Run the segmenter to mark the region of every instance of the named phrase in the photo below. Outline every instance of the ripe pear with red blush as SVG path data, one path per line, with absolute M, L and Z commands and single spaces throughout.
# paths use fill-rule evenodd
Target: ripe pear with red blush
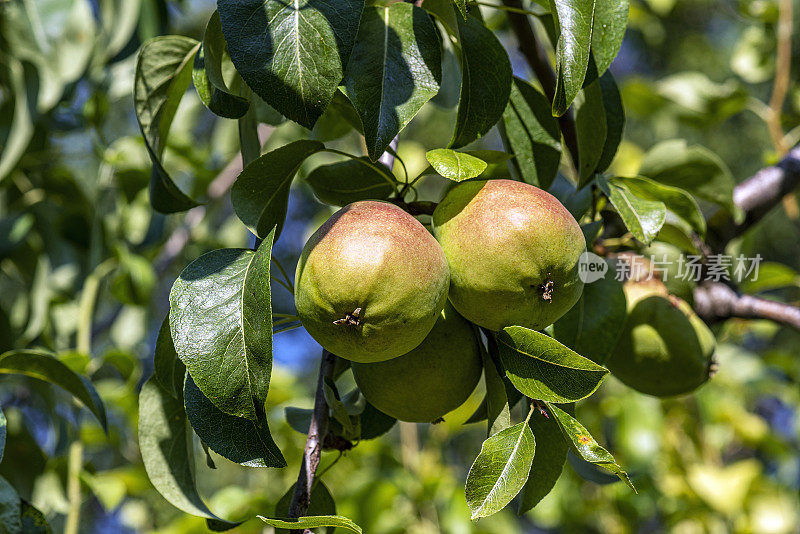
M 397 357 L 410 351 L 420 344 L 432 329 L 446 301 L 449 282 L 449 269 L 442 249 L 425 227 L 412 216 L 393 204 L 375 201 L 360 201 L 344 207 L 328 219 L 310 238 L 303 249 L 296 271 L 295 306 L 301 322 L 311 336 L 327 350 L 340 357 L 357 362 L 377 362 Z
M 577 302 L 582 292 L 583 284 L 578 275 L 580 255 L 586 250 L 585 239 L 578 222 L 556 198 L 535 186 L 511 180 L 495 179 L 462 182 L 451 190 L 437 207 L 433 215 L 434 234 L 445 252 L 451 271 L 450 301 L 459 313 L 475 324 L 496 331 L 508 326 L 516 325 L 538 330 L 552 324 Z

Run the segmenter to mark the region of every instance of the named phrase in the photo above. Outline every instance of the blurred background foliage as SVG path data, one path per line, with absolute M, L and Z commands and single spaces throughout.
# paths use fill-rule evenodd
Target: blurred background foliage
M 191 90 L 183 100 L 170 136 L 164 162 L 182 189 L 211 202 L 184 215 L 163 216 L 152 211 L 148 202 L 149 161 L 133 115 L 132 82 L 137 49 L 146 39 L 166 32 L 200 38 L 214 4 L 211 0 L 6 0 L 0 2 L 0 350 L 36 346 L 53 350 L 70 367 L 91 377 L 109 411 L 109 435 L 67 396 L 33 379 L 4 374 L 0 380 L 0 402 L 7 419 L 8 439 L 0 474 L 47 517 L 55 531 L 61 531 L 69 505 L 66 456 L 70 441 L 80 438 L 85 448 L 81 481 L 81 532 L 204 532 L 206 523 L 176 511 L 149 484 L 137 451 L 137 390 L 152 371 L 152 352 L 158 328 L 168 309 L 168 289 L 182 267 L 208 249 L 249 246 L 251 238 L 234 215 L 224 192 L 237 146 L 236 122 L 213 117 Z M 382 439 L 361 443 L 323 477 L 341 512 L 371 533 L 696 532 L 797 533 L 800 523 L 800 334 L 765 322 L 735 320 L 718 327 L 720 372 L 693 397 L 662 401 L 636 394 L 610 377 L 597 394 L 578 406 L 579 417 L 630 472 L 640 494 L 573 457 L 553 492 L 531 513 L 519 518 L 510 510 L 471 524 L 462 483 L 483 438 L 483 427 L 462 425 L 480 401 L 480 391 L 442 425 L 399 425 Z M 782 127 L 787 136 L 777 143 L 763 120 L 775 73 L 777 0 L 632 0 L 628 34 L 611 69 L 621 85 L 627 117 L 626 136 L 612 169 L 620 175 L 635 173 L 646 150 L 659 141 L 680 137 L 716 152 L 739 181 L 776 160 L 784 148 L 800 141 L 800 84 L 791 82 Z M 294 481 L 295 469 L 246 469 L 212 454 L 215 470 L 209 469 L 198 442 L 198 483 L 212 510 L 227 518 L 269 513 Z M 298 463 L 305 437 L 285 425 L 282 411 L 288 405 L 309 407 L 319 347 L 300 328 L 275 337 L 275 367 L 269 401 L 273 433 L 290 466 Z M 750 286 L 751 291 L 779 292 L 788 301 L 800 301 L 800 223 L 796 199 L 789 199 L 730 249 L 771 262 L 771 284 Z M 448 50 L 442 91 L 402 133 L 398 151 L 411 177 L 426 167 L 425 150 L 442 146 L 451 132 L 458 95 L 457 62 Z M 306 237 L 330 214 L 301 179 L 294 182 L 286 226 L 273 254 L 291 271 Z M 332 110 L 309 135 L 296 125 L 271 116 L 266 150 L 304 134 L 358 153 L 362 148 L 360 137 Z M 500 11 L 483 7 L 485 18 L 507 46 L 516 74 L 530 78 Z M 273 295 L 276 311 L 292 312 L 292 297 L 276 285 Z M 443 179 L 428 177 L 421 194 L 435 199 L 445 186 Z M 792 71 L 800 73 L 800 39 L 794 39 Z M 480 148 L 500 148 L 500 139 L 492 134 L 478 142 Z M 333 156 L 318 155 L 304 165 L 301 175 Z M 261 532 L 264 526 L 250 520 L 239 532 Z M 324 454 L 321 469 L 337 460 L 334 452 Z

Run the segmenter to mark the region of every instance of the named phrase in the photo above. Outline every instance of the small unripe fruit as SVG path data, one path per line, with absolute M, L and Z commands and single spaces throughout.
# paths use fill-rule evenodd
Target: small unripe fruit
M 432 330 L 421 344 L 409 353 L 384 362 L 352 365 L 354 376 L 359 387 L 367 400 L 378 409 L 402 421 L 417 422 L 433 422 L 464 403 L 476 387 L 482 373 L 482 362 L 473 327 L 448 304 Z
M 497 331 L 507 326 L 516 325 L 538 330 L 554 322 L 571 308 L 581 296 L 583 284 L 578 275 L 580 256 L 586 249 L 584 236 L 576 220 L 558 200 L 547 192 L 525 183 L 502 179 L 463 182 L 452 189 L 438 206 L 433 215 L 434 234 L 441 245 L 449 262 L 451 273 L 450 299 L 457 311 L 470 321 L 486 328 Z
M 651 279 L 646 281 L 628 281 L 624 286 L 629 310 L 624 329 L 619 341 L 606 364 L 613 374 L 628 386 L 643 393 L 659 397 L 677 396 L 691 392 L 709 379 L 715 345 L 714 335 L 685 301 L 667 293 L 665 285 L 658 280 Z
M 340 357 L 359 362 L 378 362 L 405 354 L 420 344 L 433 327 L 446 300 L 449 280 L 449 270 L 442 249 L 420 222 L 397 206 L 385 202 L 363 201 L 345 206 L 326 221 L 310 238 L 303 249 L 296 271 L 295 305 L 300 320 L 311 336 L 326 349 Z

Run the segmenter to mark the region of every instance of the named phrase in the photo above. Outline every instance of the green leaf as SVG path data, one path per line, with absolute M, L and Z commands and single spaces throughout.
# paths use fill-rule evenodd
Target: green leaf
M 396 419 L 380 411 L 367 401 L 364 410 L 360 415 L 361 440 L 368 440 L 377 438 L 391 430 L 397 421 Z
M 372 163 L 366 158 L 358 158 L 316 167 L 306 176 L 306 181 L 312 188 L 316 197 L 322 202 L 337 206 L 343 206 L 356 201 L 371 199 L 383 200 L 389 197 L 394 191 L 394 185 L 387 180 L 391 172 L 386 168 L 386 176 L 380 173 L 373 167 L 383 165 L 378 162 Z
M 737 214 L 739 210 L 733 204 L 734 178 L 725 164 L 717 155 L 705 148 L 697 145 L 689 146 L 685 140 L 676 139 L 662 142 L 656 145 L 645 154 L 639 173 L 658 182 L 685 190 L 697 197 L 724 207 L 732 214 Z
M 43 513 L 32 505 L 24 500 L 20 500 L 20 506 L 21 512 L 20 516 L 21 524 L 21 532 L 25 534 L 51 534 L 51 529 Z
M 411 120 L 425 103 L 438 93 L 441 81 L 441 48 L 434 24 L 423 9 L 407 3 L 394 3 L 388 6 L 369 6 L 363 12 L 355 45 L 345 72 L 343 83 L 346 94 L 358 112 L 363 126 L 368 155 L 375 162 L 386 149 L 392 140 Z
M 2 459 L 5 446 L 7 434 L 7 420 L 1 408 L 0 411 L 0 463 Z
M 466 19 L 468 15 L 468 9 L 466 4 L 467 4 L 466 0 L 453 0 L 453 2 L 457 7 L 462 16 Z
M 291 184 L 300 165 L 310 156 L 324 149 L 324 145 L 318 141 L 298 140 L 262 155 L 247 165 L 239 175 L 231 190 L 231 201 L 235 212 L 245 225 L 257 236 L 263 238 L 275 228 L 275 240 L 280 236 L 286 215 Z
M 525 421 L 495 434 L 484 441 L 480 452 L 469 471 L 466 482 L 466 500 L 471 512 L 471 520 L 487 517 L 503 509 L 520 491 L 528 478 L 535 451 L 535 440 L 527 421 Z
M 250 104 L 246 98 L 233 94 L 224 81 L 222 70 L 222 64 L 226 46 L 221 27 L 219 13 L 214 10 L 207 24 L 202 43 L 195 56 L 192 73 L 193 83 L 202 102 L 214 113 L 219 116 L 234 119 L 242 117 L 247 113 Z
M 507 375 L 515 387 L 527 397 L 555 402 L 572 402 L 588 397 L 597 389 L 608 370 L 581 356 L 552 338 L 539 332 L 518 326 L 510 326 L 500 332 L 497 337 L 501 358 Z
M 77 374 L 51 354 L 40 350 L 23 349 L 21 350 L 13 350 L 0 355 L 0 374 L 20 374 L 48 382 L 58 386 L 75 397 L 94 414 L 105 431 L 108 431 L 105 407 L 91 382 L 87 379 Z
M 753 294 L 765 291 L 795 286 L 800 286 L 800 276 L 795 270 L 788 266 L 783 264 L 772 262 L 761 262 L 758 268 L 758 275 L 742 281 L 739 288 L 745 293 Z
M 192 73 L 192 58 L 200 45 L 195 39 L 179 36 L 163 36 L 151 39 L 144 44 L 139 54 L 135 71 L 134 100 L 136 116 L 153 166 L 150 183 L 150 201 L 155 210 L 164 213 L 172 213 L 187 210 L 199 204 L 180 190 L 163 167 L 161 160 L 169 131 L 179 104 L 189 85 Z
M 663 202 L 656 200 L 646 200 L 635 195 L 622 183 L 611 183 L 601 175 L 598 179 L 598 185 L 614 206 L 628 229 L 632 232 L 635 238 L 645 244 L 649 244 L 656 236 L 666 220 L 666 208 Z
M 636 491 L 627 474 L 615 461 L 613 457 L 607 450 L 600 446 L 584 427 L 568 413 L 553 404 L 546 403 L 549 412 L 555 418 L 562 433 L 573 452 L 580 457 L 589 462 L 604 468 L 615 474 L 632 489 Z
M 158 333 L 155 346 L 154 359 L 154 378 L 160 385 L 167 392 L 177 399 L 183 399 L 183 385 L 186 368 L 177 355 L 171 333 L 168 314 L 164 319 Z
M 0 66 L 3 79 L 9 81 L 10 88 L 13 92 L 8 105 L 13 107 L 13 111 L 6 106 L 2 106 L 2 118 L 0 118 L 0 131 L 4 134 L 0 139 L 0 183 L 10 173 L 26 150 L 34 132 L 33 118 L 35 114 L 35 102 L 29 100 L 27 89 L 25 85 L 25 75 L 22 63 L 15 58 L 4 55 L 3 59 L 5 64 Z
M 288 518 L 269 518 L 262 516 L 256 516 L 267 524 L 274 527 L 279 528 L 298 530 L 322 527 L 338 527 L 346 529 L 357 534 L 362 534 L 362 529 L 351 520 L 342 516 L 328 515 L 316 516 L 301 517 L 296 519 Z
M 476 177 L 483 173 L 488 166 L 486 162 L 474 156 L 461 152 L 450 149 L 442 149 L 429 150 L 426 154 L 426 158 L 436 172 L 440 175 L 453 181 L 457 182 Z
M 637 197 L 655 201 L 660 201 L 672 212 L 678 217 L 687 223 L 701 236 L 705 235 L 706 223 L 702 213 L 697 203 L 692 196 L 682 189 L 664 185 L 645 177 L 615 177 L 608 179 L 610 183 L 618 186 L 622 186 L 626 188 Z
M 321 115 L 333 96 L 342 78 L 354 45 L 364 4 L 363 0 L 338 0 L 334 2 L 310 0 L 295 0 L 291 2 L 268 0 L 218 0 L 217 5 L 230 56 L 237 70 L 249 87 L 267 103 L 288 118 L 310 129 Z
M 596 166 L 595 172 L 602 172 L 608 168 L 615 156 L 622 138 L 625 122 L 625 115 L 621 97 L 618 87 L 610 71 L 606 71 L 599 79 L 599 83 L 602 94 L 602 101 L 605 114 L 606 132 L 606 137 L 602 153 Z
M 170 326 L 176 352 L 201 391 L 222 411 L 233 416 L 256 420 L 257 412 L 264 404 L 268 392 L 272 363 L 272 325 L 270 283 L 270 262 L 272 237 L 270 233 L 256 252 L 240 249 L 222 249 L 207 253 L 187 266 L 173 285 L 170 295 Z
M 184 403 L 187 417 L 198 437 L 212 450 L 231 461 L 248 467 L 283 467 L 287 465 L 284 457 L 272 438 L 262 408 L 256 421 L 223 413 L 203 394 L 187 372 L 184 388 Z
M 513 74 L 508 54 L 493 32 L 471 15 L 464 19 L 457 17 L 457 34 L 451 34 L 461 67 L 461 88 L 454 132 L 448 146 L 450 148 L 461 148 L 486 134 L 501 118 L 508 102 Z
M 315 480 L 311 494 L 310 503 L 307 512 L 313 516 L 336 515 L 336 507 L 334 499 L 329 490 L 321 480 Z M 275 507 L 275 516 L 280 517 L 284 517 L 288 516 L 291 501 L 296 484 L 293 484 L 285 494 L 280 499 Z M 290 530 L 275 528 L 275 534 L 290 534 Z M 324 530 L 329 533 L 335 531 L 334 527 L 329 527 Z
M 555 116 L 561 116 L 566 112 L 582 87 L 588 66 L 592 39 L 592 25 L 595 0 L 551 0 L 551 8 L 556 26 L 558 37 L 556 48 L 556 67 L 557 77 L 555 94 L 551 113 Z
M 594 15 L 592 26 L 591 48 L 598 74 L 603 75 L 616 56 L 621 46 L 627 25 L 629 6 L 629 0 L 595 0 Z
M 486 384 L 486 403 L 485 407 L 488 424 L 488 428 L 487 435 L 491 436 L 511 426 L 511 407 L 502 374 L 497 365 L 489 354 L 485 350 L 481 350 L 483 360 L 485 384 Z
M 0 476 L 0 527 L 2 527 L 2 532 L 13 534 L 21 533 L 21 513 L 20 498 L 17 492 L 11 484 L 4 478 Z
M 575 118 L 579 157 L 579 188 L 586 184 L 594 174 L 604 152 L 607 136 L 606 112 L 603 103 L 603 93 L 598 79 L 584 87 L 575 99 Z
M 581 298 L 567 313 L 554 323 L 554 335 L 556 339 L 576 352 L 602 365 L 615 346 L 622 331 L 627 313 L 627 305 L 621 282 L 615 279 L 613 268 L 609 265 L 604 277 L 594 282 L 585 284 Z
M 183 400 L 175 397 L 151 377 L 143 385 L 139 398 L 139 447 L 146 472 L 155 489 L 172 505 L 188 514 L 224 522 L 208 509 L 197 491 L 194 473 L 194 457 L 191 436 L 187 426 Z M 237 524 L 225 522 L 232 527 Z
M 550 103 L 544 95 L 526 81 L 515 77 L 511 90 L 509 101 L 503 116 L 506 133 L 511 150 L 516 156 L 515 162 L 521 178 L 528 183 L 546 189 L 550 187 L 557 173 L 561 159 L 561 134 L 557 119 L 552 116 Z
M 529 422 L 536 444 L 536 449 L 529 475 L 521 493 L 517 512 L 520 516 L 535 507 L 552 489 L 560 476 L 564 466 L 569 448 L 562 436 L 559 426 L 554 417 L 535 409 Z
M 334 420 L 340 423 L 344 431 L 343 436 L 348 439 L 352 440 L 357 439 L 360 434 L 360 430 L 354 422 L 347 408 L 341 399 L 335 384 L 331 378 L 325 377 L 323 384 L 323 391 L 326 402 L 330 409 Z M 358 421 L 357 414 L 354 421 Z

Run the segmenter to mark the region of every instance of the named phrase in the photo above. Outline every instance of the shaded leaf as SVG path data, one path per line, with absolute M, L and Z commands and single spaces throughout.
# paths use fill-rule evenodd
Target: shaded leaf
M 595 172 L 602 172 L 608 168 L 617 152 L 619 145 L 621 141 L 625 123 L 625 114 L 619 89 L 610 71 L 606 71 L 599 79 L 599 83 L 602 94 L 602 101 L 605 114 L 606 132 L 606 136 L 602 153 L 597 163 Z
M 697 203 L 692 196 L 685 191 L 676 187 L 667 186 L 645 177 L 639 176 L 635 177 L 618 177 L 610 178 L 608 182 L 619 186 L 623 186 L 637 197 L 655 201 L 661 201 L 671 212 L 690 225 L 692 229 L 702 236 L 706 233 L 706 223 L 702 213 Z
M 164 213 L 172 213 L 187 210 L 199 204 L 179 189 L 162 165 L 161 160 L 170 128 L 179 104 L 191 80 L 191 60 L 200 45 L 195 39 L 179 36 L 162 36 L 151 39 L 144 44 L 139 54 L 136 67 L 134 89 L 134 102 L 137 119 L 153 166 L 150 183 L 150 201 L 155 210 Z
M 561 474 L 569 448 L 562 436 L 558 424 L 553 416 L 535 409 L 529 422 L 536 444 L 536 449 L 529 475 L 521 492 L 517 513 L 521 515 L 532 509 L 551 491 Z
M 582 425 L 572 416 L 557 406 L 546 402 L 549 413 L 555 418 L 562 433 L 573 452 L 586 461 L 604 468 L 615 474 L 630 487 L 636 491 L 625 471 L 617 465 L 613 457 L 607 450 L 600 446 Z
M 2 459 L 5 446 L 7 434 L 7 420 L 1 408 L 0 411 L 0 463 Z
M 611 183 L 601 175 L 598 179 L 598 184 L 619 214 L 626 226 L 638 240 L 645 244 L 649 244 L 656 236 L 666 220 L 666 208 L 663 202 L 656 200 L 647 200 L 635 195 L 622 183 Z
M 214 113 L 219 116 L 234 119 L 244 116 L 250 105 L 247 99 L 232 93 L 225 83 L 222 72 L 222 63 L 225 51 L 225 44 L 218 11 L 213 12 L 207 24 L 202 43 L 195 56 L 192 73 L 193 83 L 202 102 Z
M 155 346 L 154 359 L 154 379 L 159 382 L 161 387 L 177 399 L 183 399 L 183 385 L 186 368 L 177 355 L 170 330 L 169 319 L 169 314 L 164 319 L 158 333 Z
M 313 516 L 336 515 L 336 506 L 333 497 L 325 484 L 321 480 L 317 479 L 312 488 L 310 502 L 307 513 Z M 296 484 L 293 484 L 289 489 L 279 500 L 275 507 L 275 517 L 284 517 L 288 516 L 291 501 Z M 290 530 L 275 528 L 275 534 L 290 534 Z M 329 527 L 324 530 L 329 533 L 335 531 L 334 527 Z
M 183 401 L 173 396 L 152 377 L 143 385 L 139 398 L 139 446 L 147 475 L 154 487 L 170 504 L 183 511 L 192 515 L 223 521 L 213 514 L 205 504 L 197 491 L 194 473 L 194 459 L 191 435 L 188 430 Z M 228 523 L 232 528 L 236 523 Z
M 515 77 L 511 90 L 509 101 L 503 116 L 506 133 L 511 150 L 516 157 L 515 163 L 521 177 L 525 182 L 546 189 L 550 187 L 557 173 L 561 158 L 561 134 L 557 119 L 552 116 L 550 103 L 544 95 L 526 81 Z
M 227 414 L 219 410 L 200 390 L 187 372 L 184 388 L 184 403 L 187 417 L 198 437 L 214 452 L 238 464 L 251 467 L 286 467 L 286 461 L 272 438 L 262 409 L 256 421 Z
M 107 431 L 107 423 L 105 406 L 90 381 L 77 374 L 51 354 L 40 350 L 22 349 L 24 350 L 13 350 L 0 355 L 0 373 L 20 374 L 48 382 L 58 386 L 74 396 L 92 412 L 100 423 L 103 429 Z
M 504 381 L 504 375 L 489 353 L 483 349 L 483 343 L 479 344 L 483 361 L 485 385 L 486 385 L 485 412 L 488 423 L 488 428 L 487 435 L 491 436 L 511 426 L 511 406 Z
M 528 477 L 534 456 L 535 440 L 527 421 L 525 421 L 501 431 L 485 440 L 478 456 L 469 471 L 466 483 L 466 498 L 473 520 L 491 515 L 501 510 L 519 493 Z
M 592 40 L 592 25 L 595 0 L 551 0 L 553 16 L 558 36 L 556 48 L 556 71 L 557 77 L 555 94 L 552 109 L 553 115 L 560 116 L 564 114 L 582 87 L 588 66 L 590 47 Z
M 25 534 L 51 534 L 51 529 L 43 513 L 25 500 L 20 500 L 20 506 L 21 512 L 20 516 L 21 524 L 21 532 Z
M 621 282 L 615 279 L 613 267 L 609 265 L 604 277 L 592 283 L 585 284 L 583 292 L 579 300 L 567 313 L 554 323 L 554 335 L 556 339 L 576 352 L 602 365 L 616 345 L 623 328 L 627 312 L 627 305 Z
M 4 532 L 11 534 L 21 533 L 21 511 L 20 498 L 17 492 L 11 484 L 4 478 L 0 476 L 0 526 Z
M 256 420 L 257 412 L 264 404 L 267 395 L 272 367 L 272 326 L 270 284 L 270 263 L 272 240 L 271 233 L 264 239 L 257 252 L 241 249 L 222 249 L 206 253 L 186 267 L 173 285 L 170 295 L 170 323 L 172 336 L 177 354 L 200 389 L 221 411 L 234 416 Z
M 0 140 L 0 182 L 12 170 L 26 150 L 34 132 L 33 118 L 35 114 L 35 102 L 29 101 L 28 94 L 25 84 L 25 76 L 22 63 L 13 57 L 4 56 L 4 65 L 0 65 L 3 78 L 10 81 L 10 86 L 13 91 L 13 97 L 9 98 L 9 105 L 13 105 L 13 111 L 4 106 L 0 109 L 3 113 L 0 119 L 0 132 L 7 133 Z
M 388 432 L 394 426 L 397 421 L 396 419 L 382 412 L 376 408 L 371 403 L 366 402 L 364 409 L 360 416 L 361 440 L 367 440 L 374 439 Z
M 298 140 L 262 155 L 247 165 L 239 175 L 231 190 L 231 200 L 235 212 L 242 222 L 257 236 L 263 238 L 275 228 L 275 239 L 279 238 L 286 216 L 290 187 L 297 171 L 306 158 L 324 149 L 324 145 L 318 141 Z
M 386 168 L 386 175 L 379 173 L 373 166 L 383 164 L 370 162 L 365 158 L 358 158 L 317 167 L 308 174 L 306 181 L 312 188 L 316 197 L 322 202 L 337 206 L 343 206 L 356 201 L 371 199 L 383 200 L 389 197 L 395 189 L 393 184 L 387 179 L 391 172 Z
M 724 207 L 732 214 L 739 213 L 733 202 L 733 193 L 734 181 L 729 169 L 717 155 L 705 148 L 697 145 L 689 146 L 685 140 L 676 139 L 662 142 L 656 145 L 645 154 L 639 173 L 660 183 L 683 189 L 700 198 Z
M 323 384 L 323 391 L 326 402 L 331 412 L 333 419 L 343 426 L 343 437 L 350 440 L 357 439 L 360 434 L 360 428 L 357 428 L 358 416 L 352 417 L 343 401 L 341 399 L 335 384 L 330 377 L 325 377 Z M 354 425 L 354 418 L 356 423 Z
M 345 92 L 358 112 L 363 126 L 368 155 L 374 162 L 380 157 L 393 139 L 410 121 L 425 103 L 438 93 L 441 81 L 441 47 L 433 22 L 423 9 L 407 3 L 393 3 L 387 6 L 372 6 L 365 8 L 362 15 L 357 37 L 343 80 Z
M 254 0 L 218 0 L 217 4 L 222 27 L 233 64 L 248 86 L 268 104 L 288 118 L 310 129 L 321 115 L 333 96 L 342 78 L 354 44 L 364 4 L 363 0 L 297 0 L 290 2 Z
M 451 34 L 454 39 L 454 46 L 460 61 L 462 79 L 454 133 L 447 147 L 451 148 L 460 148 L 485 135 L 501 118 L 506 107 L 511 89 L 512 75 L 510 60 L 504 48 L 492 31 L 488 29 L 476 18 L 469 16 L 465 18 L 457 17 L 457 34 Z
M 579 187 L 585 185 L 592 177 L 604 152 L 607 135 L 606 113 L 603 103 L 603 95 L 599 81 L 597 80 L 585 86 L 575 99 L 575 118 L 579 157 Z
M 295 519 L 287 518 L 283 519 L 279 518 L 269 518 L 262 516 L 256 516 L 267 524 L 274 527 L 279 528 L 299 530 L 321 527 L 341 527 L 357 534 L 362 534 L 362 529 L 351 520 L 341 516 L 327 515 L 325 516 L 314 516 L 302 517 Z
M 552 338 L 539 332 L 518 326 L 504 328 L 497 336 L 501 359 L 510 380 L 517 389 L 528 397 L 556 402 L 572 402 L 588 397 L 597 389 L 608 370 L 581 356 Z
M 426 152 L 426 158 L 435 171 L 442 176 L 457 182 L 476 177 L 483 173 L 488 166 L 486 162 L 472 155 L 450 149 L 435 149 Z
M 627 25 L 629 6 L 629 0 L 595 0 L 594 13 L 592 25 L 591 48 L 598 74 L 602 76 L 615 58 L 621 46 Z

